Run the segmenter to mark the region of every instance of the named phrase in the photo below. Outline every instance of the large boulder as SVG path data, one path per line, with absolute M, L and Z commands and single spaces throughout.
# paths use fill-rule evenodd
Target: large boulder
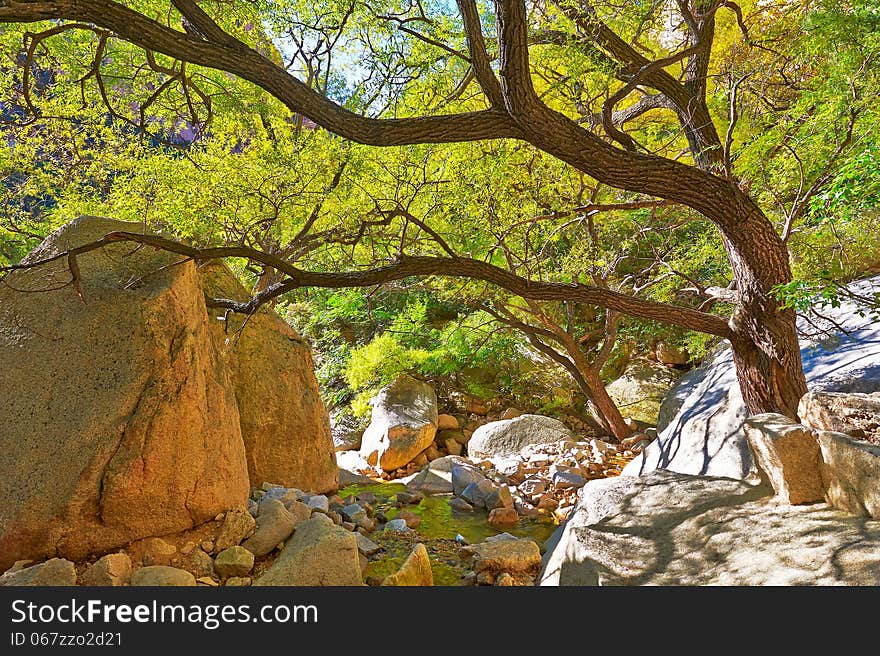
M 658 425 L 659 437 L 623 470 L 624 475 L 637 475 L 661 468 L 684 473 L 746 479 L 756 471 L 745 437 L 743 426 L 747 413 L 736 376 L 731 350 L 726 340 L 708 356 L 703 365 L 685 375 L 666 397 L 659 413 Z M 861 308 L 848 301 L 837 308 L 825 307 L 818 308 L 828 319 L 799 320 L 799 328 L 804 335 L 801 341 L 801 353 L 808 387 L 814 391 L 860 392 L 864 393 L 880 391 L 880 322 L 860 315 Z M 850 284 L 847 289 L 856 295 L 869 297 L 880 291 L 880 275 Z
M 747 418 L 744 428 L 753 457 L 759 470 L 770 483 L 778 497 L 790 504 L 813 503 L 821 500 L 825 497 L 820 468 L 821 457 L 819 445 L 813 431 L 778 413 L 761 413 Z
M 853 437 L 871 442 L 876 445 L 880 445 L 880 393 L 870 394 L 810 391 L 801 398 L 798 409 L 798 414 L 804 425 L 819 430 L 846 433 Z
M 358 586 L 362 584 L 358 543 L 353 533 L 331 523 L 326 518 L 316 517 L 298 524 L 295 533 L 286 543 L 279 557 L 263 575 L 254 581 L 254 586 Z
M 265 482 L 322 492 L 334 490 L 338 487 L 337 470 L 328 412 L 320 396 L 310 347 L 289 324 L 270 309 L 265 308 L 249 316 L 213 310 L 210 314 L 210 325 L 218 346 L 229 367 L 239 410 L 241 432 L 245 445 L 249 478 L 252 487 L 259 487 Z M 213 297 L 243 301 L 249 298 L 248 292 L 224 264 L 215 261 L 199 268 L 206 295 Z
M 845 434 L 826 431 L 820 431 L 817 436 L 822 455 L 821 469 L 826 498 L 829 504 L 858 516 L 869 516 L 876 520 L 880 518 L 880 447 L 864 441 L 853 439 Z
M 386 471 L 393 471 L 407 464 L 432 443 L 437 430 L 438 414 L 436 394 L 430 385 L 403 374 L 371 399 L 372 411 L 371 421 L 363 435 L 360 453 L 371 465 Z
M 624 415 L 638 421 L 652 425 L 656 425 L 662 401 L 670 389 L 681 376 L 681 372 L 659 363 L 638 359 L 629 363 L 621 376 L 607 385 L 606 390 Z
M 539 415 L 525 414 L 511 419 L 486 423 L 475 430 L 468 444 L 468 452 L 472 457 L 479 458 L 505 457 L 517 454 L 526 446 L 532 444 L 551 444 L 572 436 L 571 431 L 559 420 Z
M 210 333 L 207 309 L 195 265 L 177 255 L 122 241 L 78 256 L 80 299 L 65 257 L 34 268 L 10 272 L 0 291 L 0 570 L 20 559 L 58 555 L 78 560 L 92 552 L 108 552 L 139 538 L 185 530 L 206 521 L 229 508 L 246 503 L 249 485 L 238 411 L 231 382 Z M 33 263 L 96 240 L 113 231 L 144 232 L 144 225 L 82 216 L 53 233 L 24 261 Z
M 541 585 L 879 585 L 880 577 L 877 556 L 880 545 L 880 521 L 867 521 L 821 504 L 792 506 L 771 495 L 768 486 L 752 486 L 743 481 L 656 471 L 641 477 L 619 477 L 592 481 L 583 488 L 581 499 L 549 555 L 541 576 Z

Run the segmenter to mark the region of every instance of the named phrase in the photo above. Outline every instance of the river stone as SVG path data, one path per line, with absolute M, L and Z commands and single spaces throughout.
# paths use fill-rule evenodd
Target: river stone
M 472 569 L 477 573 L 478 579 L 491 584 L 495 579 L 503 573 L 507 573 L 513 576 L 515 580 L 523 582 L 530 582 L 539 570 L 541 562 L 540 550 L 536 542 L 529 539 L 497 539 L 463 547 L 459 552 L 461 556 L 471 563 Z
M 792 506 L 771 495 L 769 487 L 724 478 L 693 476 L 658 470 L 642 477 L 619 477 L 592 481 L 583 488 L 581 498 L 545 565 L 541 578 L 541 585 L 753 585 L 877 585 L 880 581 L 876 555 L 880 546 L 880 522 L 855 518 L 824 504 Z
M 488 518 L 488 524 L 495 528 L 508 528 L 517 526 L 519 523 L 519 516 L 514 507 L 499 507 L 490 511 Z
M 320 394 L 310 347 L 291 326 L 270 308 L 264 307 L 252 315 L 228 313 L 223 321 L 220 312 L 212 311 L 209 318 L 213 336 L 230 371 L 239 410 L 241 433 L 245 446 L 250 483 L 253 488 L 268 480 L 278 485 L 323 492 L 338 488 L 337 468 L 329 416 Z M 249 300 L 250 294 L 222 261 L 212 261 L 198 269 L 207 296 L 243 301 Z
M 187 570 L 197 578 L 209 577 L 213 576 L 215 572 L 213 559 L 206 551 L 201 548 L 197 548 L 187 555 L 183 562 L 176 560 L 173 564 Z
M 371 485 L 376 482 L 371 478 L 362 474 L 357 474 L 347 469 L 340 467 L 339 470 L 339 487 L 347 487 L 350 485 Z M 354 451 L 346 451 L 346 453 L 353 453 L 360 459 L 360 454 Z
M 474 510 L 473 506 L 463 499 L 457 497 L 453 497 L 448 502 L 450 507 L 453 511 L 462 512 L 471 512 Z
M 396 518 L 387 522 L 384 530 L 392 532 L 406 532 L 411 530 L 408 526 L 406 520 L 402 518 Z
M 174 558 L 179 554 L 176 546 L 161 538 L 155 537 L 150 537 L 132 543 L 127 547 L 127 551 L 135 562 L 142 565 L 169 565 Z
M 804 425 L 819 430 L 849 434 L 853 438 L 864 440 L 880 446 L 880 393 L 868 394 L 812 391 L 802 397 L 799 404 L 798 413 Z
M 409 479 L 404 479 L 407 488 L 411 491 L 416 491 L 426 494 L 443 494 L 455 492 L 452 481 L 452 469 L 458 465 L 472 466 L 466 459 L 459 456 L 448 456 L 434 459 L 424 468 Z
M 168 566 L 158 565 L 154 565 L 141 568 L 135 571 L 131 578 L 131 586 L 196 586 L 196 581 L 192 574 L 182 569 Z
M 381 547 L 360 532 L 355 532 L 355 537 L 357 541 L 359 552 L 363 555 L 368 557 L 373 555 L 379 551 Z
M 449 414 L 438 414 L 438 420 L 437 431 L 458 431 L 460 427 L 458 419 L 454 416 Z
M 128 555 L 122 552 L 105 555 L 87 568 L 80 579 L 83 586 L 123 586 L 129 583 L 132 572 L 132 562 Z
M 214 550 L 218 552 L 240 543 L 248 537 L 253 534 L 256 528 L 256 521 L 252 515 L 243 507 L 236 507 L 227 512 L 224 518 L 215 540 Z
M 666 394 L 681 376 L 681 372 L 659 363 L 638 359 L 628 363 L 622 375 L 607 385 L 606 390 L 617 406 L 623 409 L 632 419 L 649 424 L 656 424 L 661 405 Z
M 340 511 L 344 518 L 346 518 L 349 522 L 356 523 L 367 517 L 367 513 L 362 506 L 356 503 L 354 503 L 343 507 Z
M 790 504 L 812 503 L 824 499 L 824 492 L 820 470 L 820 451 L 816 438 L 811 430 L 778 413 L 765 413 L 752 416 L 746 420 L 744 427 L 750 448 L 758 468 L 767 478 L 780 499 Z
M 252 579 L 249 577 L 231 577 L 225 581 L 224 585 L 227 587 L 241 587 L 250 586 Z
M 586 482 L 586 480 L 577 468 L 563 466 L 561 465 L 552 465 L 549 472 L 553 485 L 558 489 L 581 488 Z
M 297 526 L 297 517 L 288 511 L 282 502 L 274 499 L 268 499 L 260 503 L 259 515 L 256 520 L 256 530 L 253 535 L 244 542 L 242 546 L 257 556 L 263 556 L 269 553 L 280 543 L 287 539 Z
M 417 543 L 397 572 L 384 578 L 381 584 L 383 586 L 433 586 L 433 576 L 429 556 L 424 543 Z
M 135 539 L 187 530 L 236 505 L 244 504 L 248 494 L 247 468 L 236 400 L 228 372 L 211 336 L 203 291 L 194 262 L 181 262 L 178 255 L 122 242 L 77 257 L 84 303 L 71 284 L 66 259 L 8 274 L 0 288 L 0 462 L 0 569 L 22 558 L 38 559 L 55 554 L 76 560 L 122 547 Z M 24 261 L 35 262 L 98 239 L 113 231 L 145 232 L 144 224 L 81 216 L 52 233 Z
M 252 569 L 254 565 L 254 554 L 245 548 L 240 546 L 234 546 L 221 551 L 217 556 L 214 562 L 214 567 L 218 575 L 222 578 L 246 576 Z
M 661 468 L 682 473 L 746 479 L 756 472 L 743 428 L 747 414 L 736 377 L 729 344 L 725 341 L 709 354 L 703 364 L 685 375 L 664 399 L 658 420 L 659 437 L 622 470 L 624 475 L 634 476 Z M 813 317 L 812 324 L 802 319 L 798 321 L 799 331 L 806 336 L 801 338 L 801 354 L 808 386 L 811 391 L 827 391 L 868 393 L 880 391 L 880 322 L 859 315 L 860 309 L 851 301 L 843 301 L 840 307 L 821 306 L 816 309 L 838 325 Z M 846 285 L 848 292 L 869 297 L 880 291 L 880 275 Z M 826 331 L 820 334 L 814 325 Z
M 456 495 L 461 495 L 467 486 L 471 484 L 477 484 L 478 482 L 487 479 L 480 469 L 469 464 L 463 463 L 457 463 L 452 466 L 451 472 L 452 492 Z
M 880 447 L 864 441 L 853 439 L 845 434 L 826 431 L 820 431 L 817 436 L 822 455 L 822 475 L 826 490 L 826 498 L 830 505 L 859 516 L 867 516 L 880 520 Z
M 76 586 L 76 573 L 74 565 L 71 561 L 60 558 L 53 558 L 45 562 L 6 573 L 0 576 L 0 586 Z
M 314 495 L 316 496 L 311 496 L 306 499 L 306 505 L 311 509 L 325 513 L 329 512 L 329 501 L 326 495 Z
M 468 453 L 475 458 L 489 458 L 516 455 L 528 444 L 552 444 L 572 437 L 571 431 L 561 422 L 555 419 L 539 415 L 525 414 L 512 419 L 492 422 L 483 425 L 475 430 L 468 444 Z
M 386 471 L 393 471 L 409 463 L 432 443 L 436 434 L 438 417 L 436 393 L 430 385 L 406 375 L 402 375 L 371 399 L 372 410 L 371 421 L 364 433 L 360 453 L 370 464 Z
M 496 486 L 493 482 L 485 478 L 483 478 L 475 482 L 469 483 L 465 488 L 460 495 L 461 498 L 475 507 L 486 507 L 486 501 L 488 496 L 495 492 Z
M 486 508 L 491 511 L 496 508 L 514 508 L 514 501 L 509 488 L 507 485 L 500 485 L 496 487 L 486 496 L 485 503 Z
M 354 534 L 319 518 L 328 519 L 323 515 L 299 523 L 295 533 L 286 543 L 279 557 L 265 573 L 252 583 L 256 586 L 362 586 L 358 543 Z

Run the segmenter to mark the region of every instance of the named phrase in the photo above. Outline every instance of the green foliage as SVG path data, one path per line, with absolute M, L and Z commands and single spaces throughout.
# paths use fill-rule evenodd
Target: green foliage
M 443 248 L 398 211 L 402 208 L 431 227 L 453 251 L 545 280 L 595 282 L 652 300 L 691 307 L 702 306 L 693 284 L 726 286 L 731 278 L 727 255 L 714 227 L 690 210 L 675 206 L 591 214 L 573 208 L 633 200 L 631 195 L 605 187 L 530 146 L 508 140 L 374 149 L 350 143 L 317 129 L 253 85 L 211 69 L 189 66 L 190 96 L 165 73 L 145 65 L 143 51 L 114 38 L 108 42 L 102 69 L 111 112 L 90 70 L 98 37 L 87 29 L 53 35 L 39 48 L 27 88 L 36 116 L 29 113 L 20 58 L 25 33 L 50 25 L 3 26 L 0 45 L 11 58 L 0 70 L 4 106 L 21 108 L 4 128 L 0 165 L 5 201 L 0 223 L 0 266 L 17 261 L 52 229 L 82 212 L 145 222 L 156 231 L 200 245 L 245 245 L 281 254 L 297 266 L 324 272 L 381 266 L 403 250 L 411 254 L 442 254 Z M 733 138 L 733 175 L 781 230 L 800 203 L 789 241 L 794 280 L 776 291 L 787 306 L 802 309 L 817 292 L 834 303 L 840 283 L 870 270 L 880 259 L 880 155 L 875 127 L 880 123 L 880 21 L 876 0 L 797 2 L 741 2 L 753 45 L 745 42 L 731 11 L 721 8 L 707 85 L 708 103 L 722 135 L 727 127 L 732 79 L 743 77 Z M 319 378 L 330 406 L 353 402 L 362 414 L 372 393 L 403 372 L 482 397 L 500 395 L 554 411 L 566 405 L 549 391 L 569 378 L 559 367 L 538 361 L 521 335 L 474 309 L 487 302 L 506 307 L 518 300 L 484 284 L 440 279 L 402 281 L 370 289 L 297 291 L 285 295 L 278 308 L 315 347 Z M 416 38 L 381 16 L 405 16 L 412 4 L 398 0 L 354 4 L 341 0 L 259 0 L 247 3 L 205 3 L 225 28 L 351 110 L 384 117 L 483 109 L 473 81 L 460 87 L 468 72 L 467 62 Z M 620 86 L 601 52 L 576 39 L 537 42 L 530 50 L 537 90 L 551 106 L 577 119 L 575 108 Z M 707 336 L 626 318 L 604 375 L 613 378 L 629 358 L 661 339 L 700 357 L 715 341 Z M 663 19 L 657 2 L 595 3 L 597 12 L 628 41 L 637 37 L 659 58 L 669 49 L 657 39 Z M 653 111 L 627 125 L 644 150 L 688 161 L 687 144 L 673 112 Z M 424 4 L 432 19 L 414 23 L 425 37 L 467 50 L 453 2 Z M 554 318 L 574 311 L 573 332 L 580 336 L 601 326 L 603 315 L 592 308 L 545 305 Z M 535 34 L 573 28 L 571 20 L 552 6 L 534 8 Z M 255 286 L 265 271 L 240 259 L 233 264 L 247 285 Z M 167 2 L 129 0 L 124 4 L 165 17 Z M 480 3 L 484 29 L 493 47 L 493 3 Z M 718 303 L 708 310 L 724 316 L 731 307 Z M 306 226 L 315 240 L 295 241 Z M 159 54 L 158 69 L 174 63 Z M 317 46 L 334 42 L 333 53 Z

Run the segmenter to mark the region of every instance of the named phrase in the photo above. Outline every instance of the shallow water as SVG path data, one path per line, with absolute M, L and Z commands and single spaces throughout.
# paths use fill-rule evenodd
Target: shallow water
M 427 496 L 418 504 L 403 507 L 421 518 L 421 522 L 416 530 L 426 538 L 454 540 L 457 534 L 462 535 L 468 543 L 480 542 L 491 536 L 505 532 L 519 537 L 533 539 L 541 547 L 558 525 L 551 518 L 522 519 L 516 528 L 496 529 L 488 524 L 488 513 L 484 510 L 476 509 L 472 512 L 457 512 L 452 510 L 448 503 L 452 494 Z M 396 493 L 407 491 L 403 484 L 389 483 L 378 483 L 374 485 L 351 485 L 339 491 L 341 498 L 369 491 L 378 497 L 377 508 L 382 508 L 389 519 L 395 518 L 403 508 L 395 508 Z
M 403 507 L 419 516 L 422 521 L 415 530 L 428 549 L 435 585 L 460 585 L 462 573 L 465 569 L 457 554 L 459 546 L 454 541 L 459 533 L 469 543 L 481 542 L 488 537 L 505 532 L 519 537 L 533 539 L 541 548 L 557 526 L 550 517 L 533 520 L 522 519 L 517 527 L 500 530 L 488 525 L 488 514 L 484 509 L 471 512 L 454 512 L 449 505 L 452 494 L 427 496 L 418 504 Z M 416 536 L 379 531 L 372 534 L 371 538 L 382 546 L 383 550 L 369 562 L 364 577 L 380 579 L 397 571 L 411 550 Z M 342 498 L 367 492 L 377 495 L 375 510 L 382 510 L 389 519 L 395 518 L 404 508 L 396 508 L 396 494 L 407 490 L 403 484 L 378 482 L 370 485 L 351 485 L 340 490 L 339 494 Z

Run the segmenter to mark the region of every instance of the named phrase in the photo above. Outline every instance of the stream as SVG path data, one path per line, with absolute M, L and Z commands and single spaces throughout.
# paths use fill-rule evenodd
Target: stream
M 469 543 L 480 542 L 491 536 L 505 532 L 519 537 L 533 539 L 541 548 L 558 525 L 549 516 L 530 519 L 522 518 L 518 526 L 504 530 L 496 529 L 488 524 L 488 512 L 476 509 L 471 512 L 453 511 L 448 502 L 452 494 L 426 496 L 417 504 L 403 507 L 420 517 L 421 522 L 413 532 L 399 533 L 388 531 L 378 531 L 368 536 L 383 549 L 371 558 L 365 573 L 367 583 L 374 584 L 397 570 L 410 552 L 414 543 L 420 541 L 424 543 L 430 556 L 435 585 L 455 586 L 465 584 L 461 577 L 467 569 L 457 555 L 460 544 L 455 541 L 458 534 Z M 396 494 L 407 490 L 404 484 L 379 482 L 369 485 L 351 485 L 339 490 L 341 498 L 368 493 L 374 494 L 377 500 L 373 507 L 376 512 L 383 511 L 389 520 L 395 518 L 403 509 L 396 506 Z

